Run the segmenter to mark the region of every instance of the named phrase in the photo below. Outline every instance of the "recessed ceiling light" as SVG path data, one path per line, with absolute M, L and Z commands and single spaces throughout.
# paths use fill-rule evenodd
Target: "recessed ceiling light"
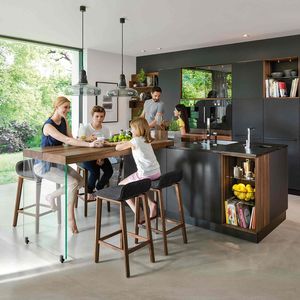
M 161 50 L 163 48 L 159 47 L 158 46 L 157 50 Z
M 249 34 L 243 34 L 244 39 L 245 38 L 249 37 Z
M 144 49 L 142 49 L 141 52 L 143 52 L 143 53 L 147 51 Z

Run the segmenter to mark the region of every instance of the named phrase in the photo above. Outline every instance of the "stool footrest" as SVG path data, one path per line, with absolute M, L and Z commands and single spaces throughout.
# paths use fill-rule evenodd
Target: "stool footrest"
M 135 238 L 140 239 L 145 241 L 148 240 L 147 238 L 133 233 L 134 232 L 127 232 L 128 235 Z
M 116 231 L 115 231 L 107 235 L 100 238 L 101 241 L 102 239 L 102 241 L 106 239 L 108 239 L 112 237 L 121 233 L 122 233 L 122 230 L 118 230 Z
M 144 241 L 133 247 L 128 249 L 128 252 L 129 254 L 134 252 L 141 248 L 142 248 L 148 245 L 150 242 L 149 240 L 145 241 Z
M 98 243 L 104 245 L 102 246 L 106 246 L 113 249 L 123 253 L 123 249 L 112 244 L 102 240 L 102 239 L 101 237 L 99 241 L 98 239 Z

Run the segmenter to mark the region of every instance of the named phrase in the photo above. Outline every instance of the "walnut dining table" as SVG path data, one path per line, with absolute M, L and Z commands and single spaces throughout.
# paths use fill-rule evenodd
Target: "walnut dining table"
M 32 148 L 23 150 L 23 155 L 24 159 L 36 159 L 48 162 L 64 165 L 65 175 L 65 202 L 64 200 L 65 208 L 65 220 L 64 255 L 60 255 L 60 262 L 64 262 L 68 257 L 68 250 L 67 241 L 68 237 L 67 222 L 68 220 L 67 209 L 66 209 L 68 201 L 67 196 L 67 166 L 70 164 L 78 163 L 86 161 L 101 159 L 112 157 L 122 157 L 131 154 L 131 149 L 128 149 L 120 151 L 116 151 L 114 146 L 106 146 L 99 148 L 77 147 L 79 146 L 62 145 L 64 146 L 57 146 L 41 148 Z M 173 140 L 154 140 L 151 144 L 154 150 L 156 150 L 174 145 Z

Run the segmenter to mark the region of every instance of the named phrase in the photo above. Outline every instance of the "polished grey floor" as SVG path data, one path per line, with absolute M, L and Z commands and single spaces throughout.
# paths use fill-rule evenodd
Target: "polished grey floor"
M 160 299 L 300 299 L 300 197 L 289 195 L 289 207 L 286 220 L 259 244 L 252 243 L 192 226 L 188 227 L 188 244 L 184 246 L 180 232 L 174 233 L 169 240 L 169 256 L 164 257 L 161 237 L 154 234 L 156 263 L 150 263 L 147 248 L 131 255 L 130 263 L 132 278 L 126 279 L 124 275 L 124 262 L 119 254 L 108 249 L 101 252 L 101 263 L 97 264 L 93 263 L 93 249 L 95 205 L 90 203 L 89 217 L 84 219 L 82 203 L 78 209 L 77 217 L 79 221 L 80 234 L 74 236 L 68 235 L 69 261 L 63 264 L 58 263 L 58 256 L 63 250 L 63 226 L 57 226 L 55 215 L 47 217 L 42 223 L 40 237 L 35 239 L 31 229 L 32 225 L 21 218 L 19 227 L 12 229 L 11 225 L 15 188 L 14 184 L 1 187 L 0 216 L 0 299 Z M 118 225 L 118 213 L 114 208 L 110 215 L 105 213 L 106 230 Z M 28 233 L 32 241 L 26 246 L 23 239 Z M 132 226 L 132 214 L 128 211 L 129 220 Z M 21 225 L 23 221 L 28 225 Z

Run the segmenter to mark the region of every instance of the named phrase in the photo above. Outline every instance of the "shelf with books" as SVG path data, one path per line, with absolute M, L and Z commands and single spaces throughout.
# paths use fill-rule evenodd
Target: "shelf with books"
M 284 99 L 295 99 L 299 98 L 299 79 L 298 75 L 299 65 L 298 57 L 291 57 L 287 58 L 278 58 L 264 61 L 263 70 L 264 77 L 263 88 L 263 97 L 271 99 L 277 98 Z
M 229 156 L 223 155 L 223 195 L 222 199 L 223 213 L 223 224 L 231 226 L 237 230 L 245 230 L 250 233 L 255 233 L 256 231 L 255 202 L 256 202 L 255 195 L 256 190 L 255 188 L 256 184 L 255 169 L 255 159 Z M 246 179 L 244 174 L 251 176 Z

